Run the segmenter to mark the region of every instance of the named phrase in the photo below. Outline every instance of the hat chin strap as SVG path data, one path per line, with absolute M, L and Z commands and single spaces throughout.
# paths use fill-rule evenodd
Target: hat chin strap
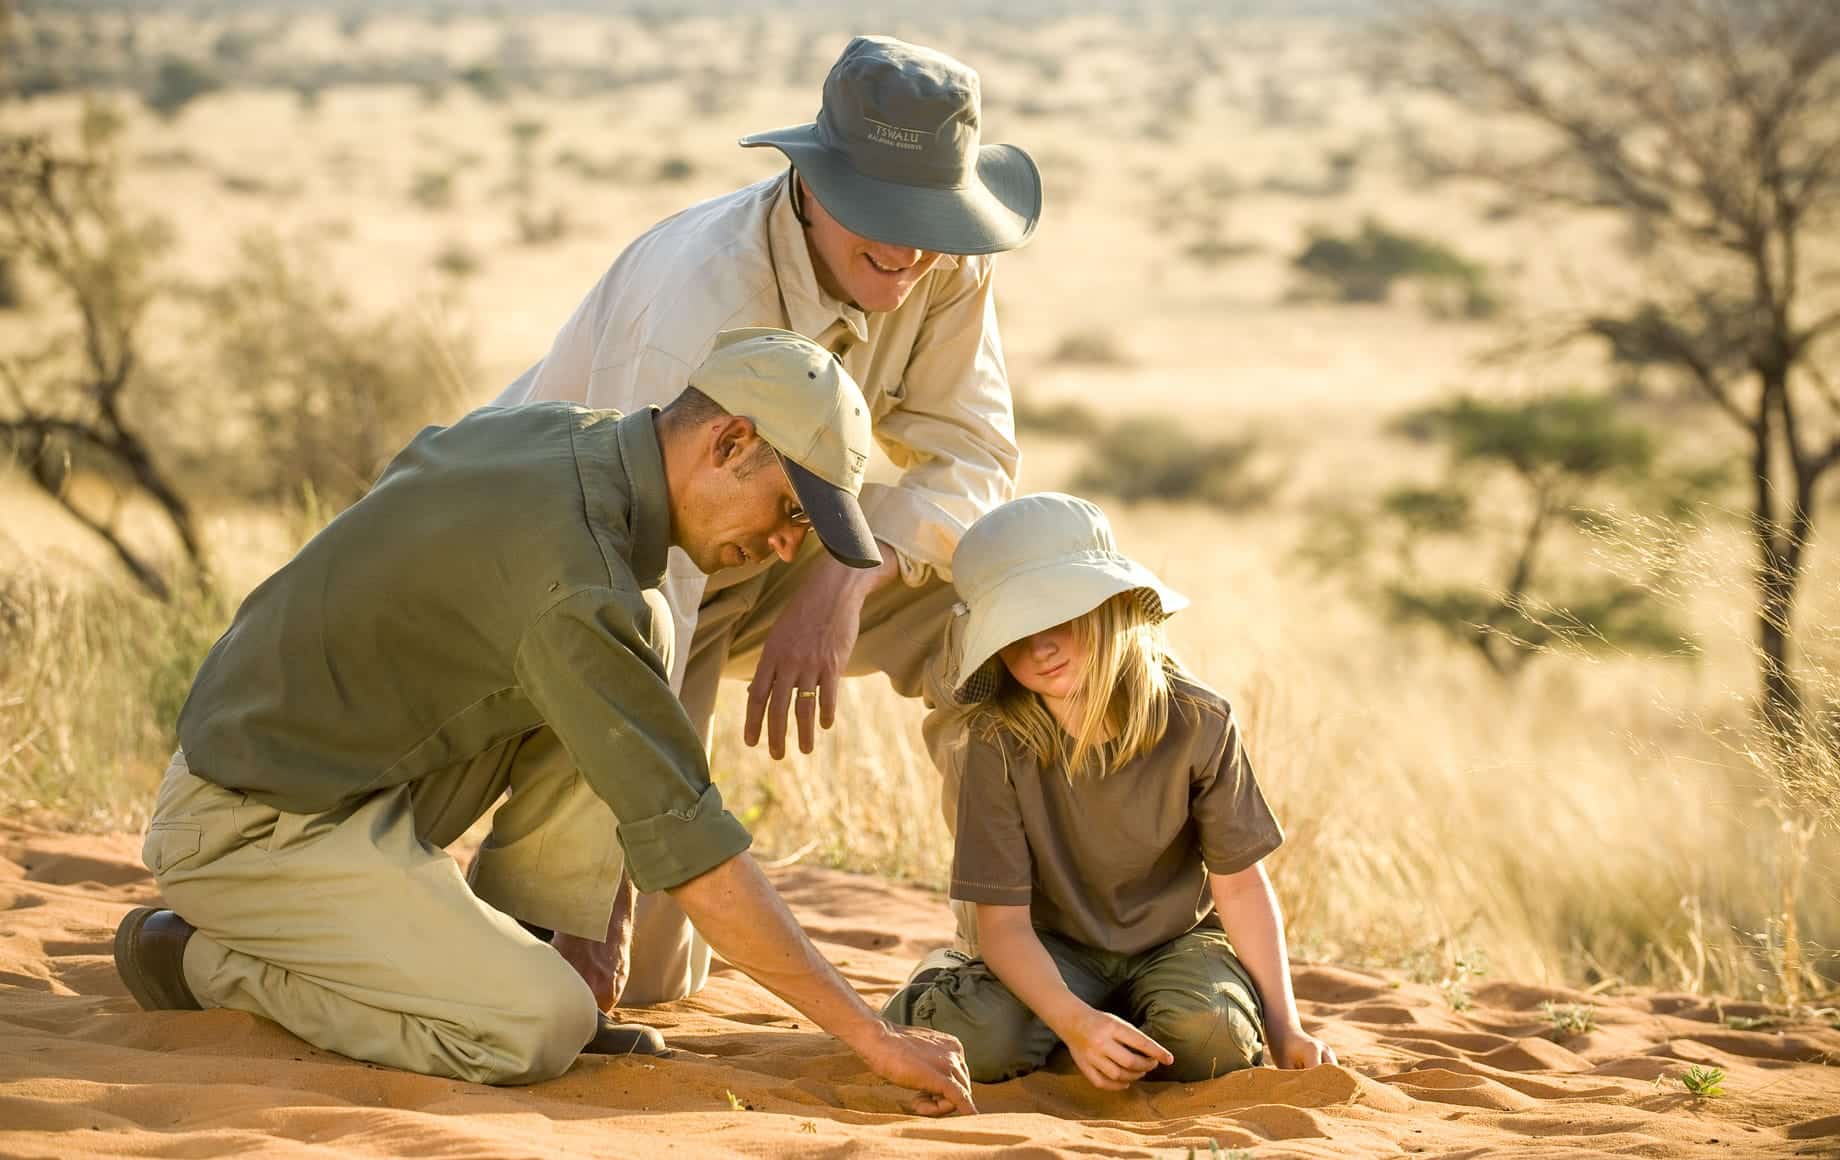
M 791 206 L 797 221 L 806 229 L 811 229 L 813 224 L 807 214 L 804 202 L 803 184 L 795 165 L 789 165 L 787 173 L 788 177 Z

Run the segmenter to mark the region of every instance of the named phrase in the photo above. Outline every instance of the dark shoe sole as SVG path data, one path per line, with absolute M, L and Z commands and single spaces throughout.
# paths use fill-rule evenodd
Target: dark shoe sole
M 649 1026 L 633 1023 L 617 1023 L 602 1012 L 597 1033 L 582 1050 L 583 1054 L 667 1057 L 672 1054 L 661 1033 Z
M 176 988 L 160 978 L 158 968 L 142 960 L 140 934 L 145 924 L 163 908 L 140 907 L 131 910 L 118 926 L 113 945 L 113 957 L 118 974 L 134 999 L 143 1010 L 198 1010 L 202 1009 L 186 987 L 181 976 Z

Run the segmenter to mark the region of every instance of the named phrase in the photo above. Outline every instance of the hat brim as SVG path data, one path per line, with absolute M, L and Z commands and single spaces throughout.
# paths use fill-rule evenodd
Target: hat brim
M 883 562 L 872 531 L 855 495 L 844 489 L 826 481 L 782 453 L 780 460 L 814 532 L 832 556 L 848 566 L 861 569 L 879 567 Z
M 1007 577 L 969 607 L 952 689 L 955 702 L 965 705 L 988 699 L 1000 683 L 997 654 L 1011 643 L 1086 614 L 1121 593 L 1140 591 L 1154 604 L 1152 619 L 1162 621 L 1188 605 L 1188 598 L 1166 585 L 1148 569 L 1121 555 L 1086 554 L 1077 561 L 1058 560 Z
M 827 213 L 853 232 L 875 241 L 953 255 L 990 254 L 1017 248 L 1027 241 L 1039 223 L 1043 186 L 1038 169 L 1025 150 L 1003 144 L 980 146 L 973 181 L 957 189 L 911 185 L 872 178 L 857 171 L 841 153 L 819 142 L 815 122 L 746 136 L 739 140 L 742 147 L 772 147 L 781 151 L 804 178 Z

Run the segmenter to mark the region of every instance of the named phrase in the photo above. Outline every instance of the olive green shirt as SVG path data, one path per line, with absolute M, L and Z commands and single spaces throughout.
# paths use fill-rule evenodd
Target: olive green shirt
M 1202 685 L 1172 676 L 1167 730 L 1152 750 L 1102 775 L 1069 780 L 1057 763 L 1045 768 L 1014 738 L 988 739 L 975 728 L 966 743 L 959 795 L 950 897 L 975 903 L 1031 907 L 1031 922 L 1084 945 L 1125 954 L 1138 954 L 1206 924 L 1217 925 L 1207 874 L 1232 874 L 1250 867 L 1281 846 L 1283 835 L 1258 786 L 1228 702 Z
M 284 567 L 250 594 L 198 673 L 179 720 L 179 739 L 194 774 L 284 811 L 315 814 L 456 765 L 527 732 L 551 727 L 584 776 L 613 811 L 632 877 L 640 890 L 670 889 L 747 849 L 751 838 L 711 785 L 703 747 L 669 687 L 644 590 L 659 586 L 672 536 L 663 463 L 651 407 L 626 417 L 559 402 L 512 408 L 484 408 L 445 428 L 426 428 L 391 463 L 370 493 L 330 523 Z

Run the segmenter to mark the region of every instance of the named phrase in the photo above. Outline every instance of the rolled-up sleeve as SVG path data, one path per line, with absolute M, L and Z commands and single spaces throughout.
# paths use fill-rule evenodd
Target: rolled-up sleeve
M 713 868 L 750 847 L 751 835 L 726 808 L 710 779 L 702 745 L 667 683 L 667 676 L 646 632 L 650 611 L 639 594 L 609 588 L 580 590 L 546 609 L 526 631 L 516 657 L 516 670 L 521 686 L 595 791 L 613 809 L 631 877 L 641 891 L 670 889 Z
M 904 581 L 916 586 L 935 574 L 949 579 L 951 555 L 964 529 L 979 516 L 1015 496 L 1020 457 L 1015 438 L 1013 407 L 998 328 L 992 284 L 993 265 L 989 258 L 965 258 L 937 300 L 930 304 L 902 380 L 902 401 L 876 422 L 875 435 L 892 462 L 904 472 L 895 485 L 869 484 L 863 487 L 862 505 L 876 536 L 899 553 Z

